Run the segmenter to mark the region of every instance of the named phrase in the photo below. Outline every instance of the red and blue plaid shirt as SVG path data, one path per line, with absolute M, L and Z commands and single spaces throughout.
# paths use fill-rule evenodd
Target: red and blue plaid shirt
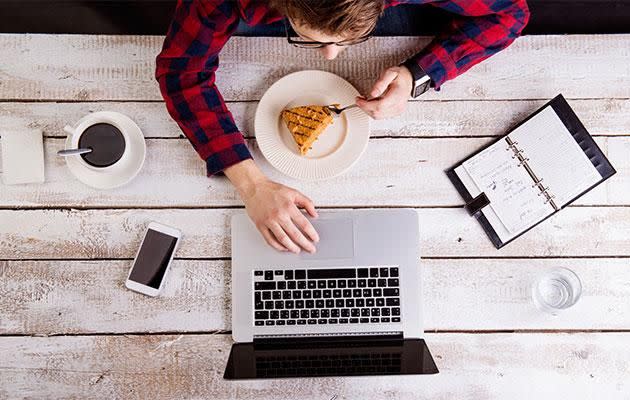
M 234 164 L 251 157 L 243 138 L 215 83 L 215 72 L 218 66 L 218 54 L 235 30 L 241 18 L 250 26 L 276 22 L 284 17 L 270 9 L 265 0 L 179 0 L 178 4 L 161 52 L 157 58 L 156 76 L 169 113 L 179 125 L 198 153 L 206 162 L 208 175 L 213 175 Z M 402 4 L 429 4 L 457 15 L 445 30 L 413 58 L 432 79 L 435 88 L 439 88 L 445 81 L 452 79 L 488 57 L 508 46 L 520 33 L 529 19 L 529 11 L 525 0 L 409 0 L 405 1 L 385 0 L 386 8 Z

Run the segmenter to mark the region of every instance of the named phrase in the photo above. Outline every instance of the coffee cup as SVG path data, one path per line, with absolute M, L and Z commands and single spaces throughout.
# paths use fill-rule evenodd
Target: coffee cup
M 81 165 L 89 169 L 97 171 L 108 171 L 113 169 L 118 165 L 125 164 L 129 156 L 129 140 L 126 123 L 122 118 L 116 118 L 115 114 L 104 112 L 96 112 L 86 116 L 77 123 L 75 127 L 65 125 L 64 130 L 69 136 L 68 149 L 86 149 L 85 152 L 78 152 L 74 155 Z

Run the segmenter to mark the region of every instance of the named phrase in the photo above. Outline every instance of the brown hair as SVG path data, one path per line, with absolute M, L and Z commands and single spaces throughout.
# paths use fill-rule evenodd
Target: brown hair
M 271 0 L 271 6 L 291 20 L 330 35 L 346 35 L 349 39 L 361 37 L 372 31 L 384 9 L 384 0 Z

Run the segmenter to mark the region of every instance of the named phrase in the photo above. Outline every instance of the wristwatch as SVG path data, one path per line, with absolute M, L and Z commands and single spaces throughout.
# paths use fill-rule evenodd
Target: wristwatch
M 400 65 L 407 67 L 411 73 L 413 78 L 413 87 L 411 93 L 411 98 L 416 98 L 430 89 L 432 82 L 430 76 L 418 65 L 416 61 L 412 59 L 408 59 Z

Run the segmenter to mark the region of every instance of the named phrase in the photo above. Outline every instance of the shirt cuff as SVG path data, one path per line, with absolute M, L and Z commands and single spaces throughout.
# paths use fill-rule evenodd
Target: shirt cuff
M 219 174 L 225 169 L 244 160 L 252 159 L 252 156 L 246 145 L 243 141 L 230 145 L 230 146 L 219 151 L 214 152 L 206 158 L 207 176 L 211 176 Z M 242 135 L 239 132 L 238 135 Z
M 454 77 L 448 75 L 450 71 L 451 75 L 457 69 L 455 64 L 446 50 L 439 46 L 421 51 L 415 56 L 413 58 L 424 71 L 431 79 L 435 90 L 439 90 L 440 86 L 446 81 Z

